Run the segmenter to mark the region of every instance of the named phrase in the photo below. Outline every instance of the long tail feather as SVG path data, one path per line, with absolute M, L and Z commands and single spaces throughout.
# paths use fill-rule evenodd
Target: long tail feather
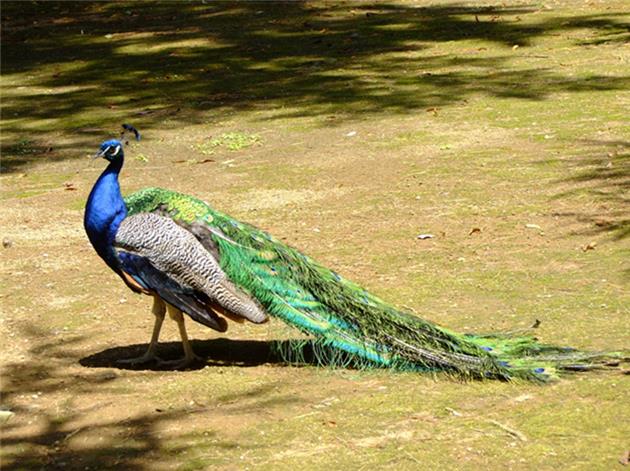
M 218 250 L 221 267 L 234 283 L 261 303 L 270 314 L 314 337 L 316 356 L 325 362 L 345 365 L 349 362 L 361 367 L 380 366 L 403 370 L 443 371 L 467 377 L 548 381 L 563 371 L 577 371 L 608 367 L 629 358 L 627 353 L 589 353 L 540 343 L 529 336 L 459 334 L 396 308 L 257 228 L 237 221 L 193 197 L 157 188 L 147 188 L 125 198 L 130 214 L 160 210 L 183 225 L 204 224 L 210 231 L 213 244 Z M 288 359 L 294 357 L 297 352 L 284 350 Z

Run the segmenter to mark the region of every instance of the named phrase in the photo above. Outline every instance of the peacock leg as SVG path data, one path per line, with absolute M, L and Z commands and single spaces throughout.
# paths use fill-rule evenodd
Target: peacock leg
M 123 360 L 119 360 L 119 363 L 128 364 L 139 364 L 146 363 L 153 360 L 160 360 L 156 355 L 156 353 L 159 336 L 166 311 L 166 305 L 162 299 L 158 296 L 154 294 L 153 298 L 154 302 L 153 301 L 152 313 L 154 314 L 155 318 L 151 340 L 148 349 L 142 356 Z
M 197 361 L 202 359 L 194 354 L 187 335 L 182 311 L 167 303 L 167 308 L 169 315 L 178 325 L 180 335 L 182 342 L 184 353 L 184 358 L 179 360 L 167 361 L 160 361 L 160 365 L 170 367 L 168 368 L 177 369 L 184 368 Z

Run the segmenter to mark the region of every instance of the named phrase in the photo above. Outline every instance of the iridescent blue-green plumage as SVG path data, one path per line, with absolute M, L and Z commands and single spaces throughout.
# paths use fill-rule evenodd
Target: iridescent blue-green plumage
M 314 337 L 319 357 L 324 362 L 347 362 L 349 358 L 355 365 L 388 367 L 403 370 L 444 371 L 467 377 L 509 379 L 519 378 L 544 381 L 556 377 L 560 370 L 592 369 L 614 361 L 621 354 L 596 354 L 579 352 L 572 349 L 541 344 L 531 337 L 512 337 L 504 335 L 461 335 L 398 309 L 257 228 L 238 221 L 216 210 L 197 198 L 158 188 L 147 188 L 125 198 L 129 214 L 157 211 L 169 216 L 185 227 L 208 228 L 207 234 L 222 268 L 232 282 L 254 298 L 272 315 Z M 201 239 L 205 236 L 192 229 Z

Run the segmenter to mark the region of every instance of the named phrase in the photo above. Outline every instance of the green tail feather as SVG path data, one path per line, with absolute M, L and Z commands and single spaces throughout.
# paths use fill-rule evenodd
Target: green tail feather
M 592 354 L 538 343 L 534 338 L 523 336 L 458 334 L 416 316 L 401 311 L 262 231 L 219 212 L 196 198 L 162 189 L 148 188 L 127 196 L 126 201 L 130 214 L 160 210 L 165 211 L 174 219 L 186 224 L 203 223 L 213 232 L 212 238 L 218 247 L 221 267 L 232 281 L 258 300 L 270 314 L 314 337 L 314 353 L 322 363 L 368 367 L 378 366 L 404 370 L 443 371 L 474 378 L 523 379 L 545 381 L 557 377 L 558 372 L 602 367 L 624 357 L 622 353 Z M 299 343 L 291 343 L 283 352 L 287 359 L 299 358 Z

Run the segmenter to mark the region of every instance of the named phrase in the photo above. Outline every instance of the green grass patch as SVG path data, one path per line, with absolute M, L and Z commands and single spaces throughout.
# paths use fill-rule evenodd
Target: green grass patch
M 231 151 L 237 151 L 256 145 L 262 145 L 262 140 L 258 134 L 252 134 L 241 132 L 228 132 L 194 145 L 191 148 L 205 155 L 210 155 L 214 154 L 218 147 Z

